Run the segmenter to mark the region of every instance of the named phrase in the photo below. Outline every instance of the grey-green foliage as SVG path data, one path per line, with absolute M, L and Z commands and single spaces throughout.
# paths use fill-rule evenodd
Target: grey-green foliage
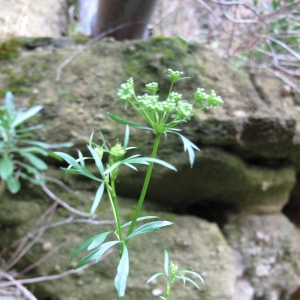
M 5 101 L 4 106 L 0 107 L 0 179 L 11 193 L 17 193 L 21 187 L 20 179 L 27 180 L 35 184 L 41 184 L 44 180 L 42 172 L 47 169 L 47 164 L 39 156 L 49 156 L 48 149 L 62 147 L 68 147 L 72 146 L 72 143 L 50 144 L 35 140 L 31 140 L 32 132 L 43 127 L 42 123 L 35 125 L 26 127 L 24 124 L 36 116 L 43 107 L 39 105 L 34 106 L 26 110 L 16 110 L 15 108 L 13 95 L 11 92 L 7 92 L 5 96 Z

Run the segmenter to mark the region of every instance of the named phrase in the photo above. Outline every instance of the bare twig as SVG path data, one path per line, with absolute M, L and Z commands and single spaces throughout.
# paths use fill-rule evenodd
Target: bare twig
M 37 298 L 24 287 L 21 283 L 14 279 L 14 277 L 6 273 L 0 271 L 0 278 L 3 277 L 1 278 L 5 279 L 9 281 L 9 286 L 14 286 L 19 290 L 21 291 L 24 296 L 26 300 L 37 300 Z
M 72 207 L 68 204 L 59 198 L 53 193 L 43 184 L 40 185 L 43 190 L 49 197 L 60 205 L 62 206 L 71 212 L 78 215 L 86 217 L 90 217 L 90 214 L 88 213 L 83 212 L 76 209 Z
M 61 181 L 55 178 L 47 176 L 44 176 L 44 178 L 48 181 L 53 182 L 60 186 L 65 190 L 70 193 L 74 194 L 75 192 L 75 191 L 71 189 Z
M 297 86 L 297 85 L 292 82 L 292 81 L 288 79 L 279 72 L 272 69 L 268 67 L 264 67 L 262 68 L 269 72 L 275 75 L 283 81 L 292 87 L 296 92 L 300 94 L 300 90 Z
M 23 285 L 25 284 L 29 284 L 47 281 L 57 280 L 69 275 L 75 274 L 82 271 L 87 268 L 94 264 L 94 262 L 92 262 L 78 269 L 74 270 L 72 269 L 56 275 L 47 276 L 43 276 L 35 278 L 17 280 L 13 281 Z M 14 285 L 13 283 L 9 282 L 3 282 L 5 283 L 0 283 L 0 288 L 8 287 L 9 286 Z M 110 249 L 103 255 L 99 261 L 103 260 L 104 258 L 113 252 L 113 249 Z
M 299 60 L 300 60 L 300 54 L 295 51 L 289 47 L 289 46 L 282 42 L 281 41 L 269 36 L 261 36 L 261 37 L 272 41 L 276 43 L 282 47 L 289 52 Z
M 266 40 L 267 43 L 271 51 L 275 66 L 276 64 L 276 67 L 279 63 L 278 64 L 278 59 L 275 49 L 273 47 L 271 42 L 269 41 L 271 40 Z

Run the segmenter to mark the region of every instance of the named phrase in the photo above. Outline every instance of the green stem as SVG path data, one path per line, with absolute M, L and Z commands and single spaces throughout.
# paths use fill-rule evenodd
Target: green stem
M 113 188 L 109 186 L 110 185 L 106 182 L 105 181 L 106 188 L 111 205 L 113 212 L 114 217 L 116 226 L 117 228 L 119 238 L 121 241 L 122 236 L 122 232 L 120 229 L 121 227 L 120 222 L 120 218 L 117 204 L 115 190 L 113 185 Z
M 120 241 L 123 241 L 122 231 L 121 224 L 120 216 L 119 211 L 117 200 L 115 189 L 115 181 L 113 180 L 111 181 L 112 195 L 112 199 L 114 206 L 116 215 L 117 223 L 117 228 Z
M 140 197 L 131 224 L 128 232 L 127 235 L 128 236 L 133 232 L 137 219 L 139 216 L 145 197 L 148 187 L 151 176 L 154 163 L 152 162 L 151 162 L 148 167 L 145 179 Z M 151 156 L 153 158 L 155 158 L 157 153 L 159 143 L 161 135 L 161 133 L 157 133 L 156 136 Z M 128 239 L 125 243 L 127 247 L 129 240 Z

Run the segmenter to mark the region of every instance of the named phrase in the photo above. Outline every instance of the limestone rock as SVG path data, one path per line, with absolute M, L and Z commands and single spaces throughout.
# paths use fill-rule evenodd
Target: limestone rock
M 299 265 L 300 243 L 299 233 L 295 227 L 281 214 L 275 215 L 248 215 L 237 219 L 235 223 L 231 224 L 225 226 L 224 232 L 228 242 L 234 249 L 240 253 L 244 266 L 244 271 L 241 277 L 249 282 L 254 289 L 256 297 L 260 299 L 280 299 L 280 297 L 284 297 L 288 298 L 298 288 L 300 277 Z

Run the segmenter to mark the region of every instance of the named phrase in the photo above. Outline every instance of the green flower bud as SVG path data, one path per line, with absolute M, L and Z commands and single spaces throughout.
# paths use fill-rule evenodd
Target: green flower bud
M 206 93 L 205 93 L 203 88 L 198 88 L 194 96 L 195 102 L 207 102 L 207 101 L 209 97 L 210 96 Z
M 155 82 L 150 83 L 146 84 L 146 86 L 147 90 L 151 93 L 149 94 L 155 95 L 158 89 L 158 84 Z
M 137 99 L 138 103 L 145 109 L 151 111 L 155 111 L 156 104 L 158 101 L 158 96 L 150 95 L 144 94 L 146 95 L 140 96 L 138 96 Z
M 166 101 L 169 102 L 173 102 L 171 103 L 175 102 L 176 103 L 182 99 L 182 94 L 177 93 L 175 92 L 171 92 L 169 96 Z
M 171 262 L 169 267 L 170 275 L 171 278 L 175 278 L 177 274 L 179 266 L 175 263 L 173 262 Z
M 126 154 L 126 150 L 124 148 L 121 144 L 117 142 L 116 145 L 111 148 L 109 152 L 110 152 L 109 160 L 113 163 L 118 161 L 122 159 L 123 159 L 124 155 Z
M 134 93 L 134 83 L 132 78 L 131 78 L 127 80 L 127 82 L 122 84 L 120 89 L 118 91 L 117 95 L 121 101 L 128 101 L 133 97 Z
M 96 147 L 94 147 L 94 149 L 100 158 L 101 160 L 103 156 L 103 154 L 104 152 L 102 148 Z
M 221 97 L 216 94 L 214 90 L 212 90 L 209 95 L 208 102 L 208 107 L 213 107 L 223 105 L 224 102 L 223 101 Z
M 177 111 L 178 116 L 184 119 L 190 118 L 193 114 L 193 105 L 189 103 L 186 101 L 183 100 L 178 102 Z
M 183 75 L 183 72 L 175 71 L 171 70 L 173 69 L 168 69 L 168 76 L 169 76 L 172 83 L 174 83 L 180 79 Z

